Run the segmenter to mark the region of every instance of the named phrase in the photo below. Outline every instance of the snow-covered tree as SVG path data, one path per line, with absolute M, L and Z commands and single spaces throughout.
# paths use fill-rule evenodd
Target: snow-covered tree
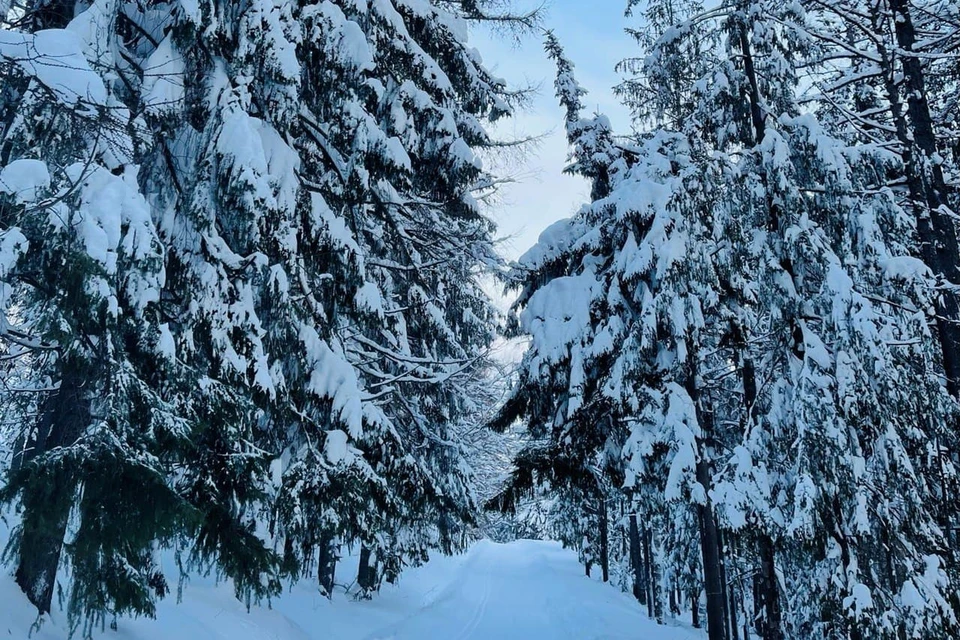
M 713 428 L 703 417 L 711 414 L 699 388 L 706 354 L 713 350 L 708 320 L 719 302 L 710 218 L 720 174 L 702 171 L 707 163 L 697 161 L 699 150 L 680 134 L 659 131 L 626 144 L 615 141 L 606 118 L 580 119 L 580 88 L 571 75 L 571 67 L 554 39 L 548 36 L 547 49 L 558 63 L 557 93 L 567 112 L 567 132 L 574 153 L 571 169 L 592 180 L 594 201 L 569 220 L 561 221 L 542 234 L 538 245 L 523 257 L 514 272 L 515 283 L 523 288 L 517 306 L 522 330 L 531 334 L 531 344 L 522 364 L 520 380 L 505 410 L 525 417 L 533 434 L 549 441 L 527 475 L 556 487 L 558 475 L 584 489 L 605 484 L 599 479 L 615 479 L 614 487 L 651 487 L 643 514 L 647 518 L 667 504 L 696 511 L 699 523 L 697 532 L 704 556 L 713 627 L 723 624 L 716 525 L 708 492 Z M 606 502 L 603 493 L 591 502 Z
M 397 2 L 360 6 L 326 3 L 302 15 L 309 38 L 299 44 L 304 72 L 295 145 L 301 155 L 301 183 L 315 240 L 301 239 L 305 249 L 314 244 L 318 255 L 289 274 L 293 299 L 313 298 L 308 307 L 325 355 L 296 374 L 316 380 L 319 397 L 333 398 L 333 417 L 342 426 L 331 431 L 328 417 L 303 421 L 287 443 L 291 457 L 279 497 L 290 507 L 279 514 L 278 526 L 296 538 L 300 548 L 321 530 L 334 540 L 361 542 L 381 566 L 376 578 L 396 576 L 403 564 L 424 559 L 428 548 L 452 549 L 463 543 L 457 530 L 472 519 L 473 502 L 456 427 L 479 410 L 480 395 L 468 392 L 487 371 L 497 314 L 480 285 L 480 277 L 500 264 L 493 247 L 493 227 L 476 200 L 494 181 L 482 168 L 477 152 L 494 144 L 482 124 L 509 114 L 511 97 L 505 86 L 487 72 L 465 40 L 468 20 L 494 18 L 478 6 Z M 339 491 L 325 475 L 342 474 L 355 488 L 345 493 L 355 503 L 339 505 L 324 502 Z M 287 518 L 293 514 L 324 518 L 322 527 Z M 535 17 L 503 15 L 497 19 L 524 24 Z M 286 381 L 290 389 L 311 389 L 307 381 Z M 345 369 L 341 376 L 323 372 L 334 364 Z M 302 497 L 319 502 L 302 509 Z
M 660 541 L 668 580 L 688 580 L 702 570 L 711 639 L 737 634 L 728 565 L 754 567 L 753 623 L 762 637 L 941 637 L 954 629 L 942 496 L 953 481 L 953 406 L 940 375 L 940 349 L 927 312 L 939 308 L 926 265 L 911 256 L 916 228 L 895 193 L 875 179 L 890 158 L 883 149 L 831 135 L 799 99 L 800 75 L 815 54 L 802 6 L 732 1 L 702 11 L 696 4 L 671 3 L 677 25 L 665 25 L 630 66 L 639 74 L 621 88 L 637 115 L 634 137 L 616 141 L 602 119 L 579 120 L 579 90 L 552 41 L 547 45 L 559 60 L 558 93 L 566 108 L 575 169 L 593 181 L 593 202 L 571 219 L 552 226 L 514 269 L 520 325 L 532 340 L 505 416 L 522 415 L 547 445 L 519 457 L 514 489 L 570 477 L 587 478 L 591 467 L 622 478 L 642 513 L 669 531 Z M 679 561 L 690 538 L 699 537 L 701 563 Z
M 153 613 L 153 597 L 167 590 L 149 551 L 173 542 L 188 558 L 184 565 L 226 576 L 247 603 L 279 592 L 282 575 L 303 576 L 317 562 L 321 587 L 329 594 L 341 544 L 364 547 L 363 587 L 369 590 L 437 547 L 448 552 L 464 544 L 474 505 L 461 431 L 490 398 L 477 384 L 487 373 L 498 316 L 480 281 L 500 268 L 491 224 L 479 201 L 496 185 L 478 155 L 496 144 L 485 125 L 510 113 L 515 95 L 486 70 L 466 39 L 470 20 L 531 27 L 538 14 L 499 13 L 500 2 L 343 1 L 163 2 L 38 0 L 7 9 L 0 41 L 5 80 L 3 91 L 3 339 L 15 388 L 5 395 L 5 408 L 41 414 L 39 435 L 24 434 L 22 459 L 5 490 L 23 509 L 23 530 L 43 526 L 43 536 L 24 535 L 18 549 L 24 586 L 41 610 L 48 609 L 64 540 L 70 550 L 75 610 L 101 620 L 106 613 Z M 41 478 L 71 460 L 82 469 L 54 485 Z M 110 464 L 137 476 L 117 492 Z M 100 509 L 116 515 L 117 524 L 92 518 Z M 123 452 L 106 461 L 108 443 Z M 65 528 L 72 509 L 79 528 Z M 153 507 L 135 497 L 151 494 Z M 42 432 L 54 423 L 55 439 Z
M 71 2 L 33 2 L 11 8 L 8 3 L 0 20 L 0 69 L 3 85 L 0 131 L 0 301 L 0 343 L 3 371 L 2 405 L 7 419 L 21 421 L 13 462 L 3 489 L 4 501 L 18 503 L 23 513 L 7 551 L 16 568 L 16 580 L 41 613 L 49 611 L 61 562 L 70 565 L 69 610 L 72 624 L 102 622 L 111 612 L 153 613 L 154 598 L 169 589 L 154 556 L 155 543 L 172 540 L 192 515 L 169 481 L 168 459 L 185 443 L 188 431 L 158 366 L 171 334 L 159 307 L 165 280 L 164 251 L 151 209 L 140 190 L 142 156 L 138 124 L 120 76 L 114 74 L 120 43 L 104 3 L 74 8 Z
M 816 87 L 818 105 L 841 136 L 853 135 L 862 143 L 882 148 L 890 153 L 874 182 L 877 188 L 889 187 L 915 219 L 917 242 L 912 254 L 923 260 L 935 275 L 938 292 L 934 299 L 943 366 L 951 396 L 960 397 L 960 304 L 954 291 L 960 275 L 960 250 L 953 215 L 960 203 L 947 175 L 956 171 L 956 107 L 958 103 L 957 48 L 960 37 L 955 3 L 938 1 L 918 3 L 896 0 L 874 3 L 845 0 L 836 4 L 800 3 L 810 16 L 802 32 L 817 48 L 817 55 L 811 57 L 809 71 L 811 84 Z
M 704 41 L 696 31 L 713 28 L 726 39 L 713 68 L 686 88 L 692 105 L 682 122 L 687 137 L 701 139 L 727 179 L 715 215 L 729 243 L 718 247 L 718 266 L 730 329 L 716 343 L 726 351 L 724 369 L 739 374 L 740 389 L 717 386 L 741 402 L 714 405 L 717 420 L 744 429 L 729 431 L 722 440 L 733 452 L 713 487 L 724 525 L 753 538 L 760 581 L 761 630 L 764 636 L 855 634 L 870 638 L 903 632 L 937 635 L 955 624 L 945 606 L 945 591 L 925 593 L 928 617 L 919 625 L 912 607 L 902 601 L 902 590 L 926 571 L 924 558 L 941 555 L 943 536 L 936 523 L 938 487 L 928 482 L 938 474 L 928 460 L 944 437 L 951 410 L 937 378 L 937 360 L 923 311 L 932 303 L 923 290 L 923 270 L 914 270 L 904 241 L 912 228 L 889 191 L 876 190 L 872 181 L 884 155 L 871 149 L 857 149 L 827 134 L 812 115 L 803 113 L 797 98 L 798 73 L 810 56 L 803 12 L 797 7 L 731 2 L 690 17 L 664 32 L 646 59 L 656 80 L 664 58 Z M 902 571 L 898 578 L 867 582 L 880 571 L 858 566 L 857 543 L 869 548 L 872 539 L 905 539 L 906 552 L 887 559 Z M 916 529 L 885 509 L 863 514 L 864 484 L 882 492 L 885 500 L 911 506 Z M 802 600 L 811 585 L 820 585 L 809 600 L 787 604 L 792 616 L 781 630 L 781 594 L 776 577 L 782 548 L 790 598 Z M 888 455 L 927 471 L 901 485 L 902 472 L 889 465 Z M 832 530 L 834 537 L 810 546 L 804 537 Z M 871 398 L 868 406 L 850 411 L 849 397 Z M 859 540 L 845 524 L 859 517 Z M 865 464 L 877 475 L 866 481 L 860 466 Z M 829 559 L 814 570 L 810 555 Z M 879 607 L 885 602 L 881 616 L 857 607 Z M 915 447 L 922 442 L 932 443 L 926 453 Z M 684 48 L 676 40 L 694 40 Z
M 379 568 L 362 586 L 369 589 L 437 546 L 450 550 L 457 528 L 472 517 L 467 475 L 450 428 L 474 408 L 460 389 L 484 370 L 497 316 L 478 282 L 484 272 L 499 265 L 492 243 L 493 228 L 474 197 L 491 183 L 475 152 L 492 144 L 482 125 L 509 113 L 510 92 L 484 69 L 465 41 L 467 20 L 493 18 L 476 6 L 396 2 L 365 4 L 326 2 L 301 7 L 258 1 L 239 13 L 204 4 L 198 13 L 173 8 L 143 69 L 174 67 L 184 72 L 184 88 L 152 100 L 159 139 L 153 157 L 155 207 L 163 212 L 177 285 L 170 294 L 171 312 L 179 317 L 178 354 L 192 359 L 210 394 L 197 408 L 214 407 L 203 423 L 209 442 L 198 448 L 181 482 L 209 507 L 210 519 L 197 548 L 211 553 L 247 596 L 269 593 L 273 561 L 254 527 L 264 508 L 286 572 L 299 576 L 318 561 L 321 585 L 329 594 L 339 544 L 356 542 Z M 236 463 L 223 467 L 207 452 L 225 450 Z M 525 23 L 534 16 L 498 16 L 500 20 Z M 223 392 L 236 395 L 230 403 L 217 400 Z M 265 472 L 274 454 L 272 480 Z

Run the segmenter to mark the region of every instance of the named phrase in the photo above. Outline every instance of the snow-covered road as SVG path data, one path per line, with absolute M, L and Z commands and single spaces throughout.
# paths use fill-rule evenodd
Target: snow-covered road
M 268 606 L 255 607 L 249 612 L 233 598 L 231 586 L 195 579 L 184 591 L 181 604 L 170 598 L 159 604 L 157 620 L 120 620 L 118 632 L 107 631 L 94 637 L 115 640 L 623 640 L 703 640 L 703 632 L 683 627 L 659 626 L 650 621 L 632 598 L 613 587 L 585 577 L 574 553 L 552 542 L 526 541 L 502 544 L 479 542 L 466 554 L 452 558 L 436 558 L 423 567 L 406 572 L 397 586 L 387 585 L 370 601 L 357 602 L 339 591 L 332 602 L 321 597 L 312 583 L 301 583 Z M 0 637 L 25 638 L 33 618 L 29 605 L 8 576 L 0 576 Z M 31 637 L 37 640 L 66 640 L 64 613 L 58 612 Z M 352 559 L 342 562 L 338 582 L 349 580 Z
M 555 544 L 533 541 L 522 541 L 505 545 L 482 541 L 473 547 L 450 581 L 419 609 L 403 620 L 380 629 L 367 636 L 367 640 L 413 640 L 434 639 L 467 640 L 508 639 L 527 640 L 544 638 L 577 640 L 600 639 L 691 639 L 703 637 L 692 631 L 659 627 L 646 618 L 635 601 L 607 585 L 586 578 L 574 555 Z

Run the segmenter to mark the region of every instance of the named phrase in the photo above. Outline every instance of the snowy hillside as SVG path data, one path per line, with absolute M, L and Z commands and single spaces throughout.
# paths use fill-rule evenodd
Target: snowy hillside
M 425 566 L 405 573 L 397 586 L 386 585 L 380 595 L 371 601 L 356 601 L 338 590 L 332 602 L 322 598 L 312 583 L 302 583 L 273 603 L 272 608 L 256 607 L 249 612 L 234 598 L 230 585 L 191 584 L 184 592 L 181 605 L 172 596 L 158 605 L 158 620 L 122 620 L 116 633 L 109 630 L 94 636 L 120 640 L 208 639 L 213 640 L 455 640 L 542 640 L 636 639 L 649 640 L 697 640 L 705 636 L 699 630 L 656 625 L 643 614 L 639 605 L 628 594 L 584 576 L 575 554 L 552 542 L 525 541 L 503 544 L 484 541 L 473 546 L 467 553 L 453 558 L 439 557 Z M 4 577 L 0 583 L 0 637 L 27 638 L 35 611 L 10 578 Z M 64 640 L 63 615 L 57 615 L 32 636 L 35 640 Z

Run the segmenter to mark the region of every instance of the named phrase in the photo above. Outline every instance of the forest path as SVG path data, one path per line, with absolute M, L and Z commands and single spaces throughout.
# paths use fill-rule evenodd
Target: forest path
M 314 580 L 304 580 L 268 603 L 248 609 L 234 597 L 231 584 L 217 583 L 212 577 L 194 576 L 185 587 L 181 603 L 173 595 L 159 603 L 156 619 L 121 619 L 116 630 L 93 630 L 92 637 L 101 640 L 706 640 L 704 632 L 680 626 L 658 626 L 646 617 L 643 609 L 631 596 L 584 575 L 575 553 L 554 542 L 520 541 L 504 544 L 480 541 L 459 557 L 434 556 L 425 566 L 406 570 L 396 585 L 386 584 L 370 601 L 359 601 L 338 589 L 332 601 L 320 595 Z M 0 571 L 0 639 L 68 640 L 69 635 L 62 603 L 56 604 L 54 614 L 30 635 L 36 614 L 6 571 Z M 338 565 L 337 583 L 353 582 L 358 558 L 350 555 Z M 0 549 L 6 541 L 6 529 L 0 520 Z
M 658 626 L 646 617 L 634 599 L 612 587 L 586 577 L 574 554 L 553 542 L 523 541 L 505 544 L 482 541 L 471 548 L 462 564 L 445 578 L 450 581 L 421 603 L 421 608 L 402 620 L 384 627 L 367 636 L 366 640 L 507 640 L 567 640 L 698 640 L 704 637 L 701 632 L 683 628 Z

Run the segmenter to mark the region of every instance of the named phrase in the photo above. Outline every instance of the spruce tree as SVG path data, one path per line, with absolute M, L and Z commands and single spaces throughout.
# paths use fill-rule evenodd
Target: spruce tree
M 360 542 L 376 566 L 371 580 L 363 567 L 365 591 L 397 575 L 404 564 L 422 561 L 431 547 L 451 551 L 462 545 L 464 524 L 472 520 L 473 499 L 454 428 L 475 409 L 473 395 L 464 392 L 488 367 L 497 314 L 480 285 L 480 276 L 501 264 L 493 247 L 493 227 L 477 200 L 493 181 L 483 169 L 477 153 L 495 144 L 482 125 L 510 113 L 511 93 L 483 67 L 463 40 L 467 21 L 494 19 L 520 24 L 535 16 L 493 16 L 476 5 L 384 3 L 369 7 L 322 5 L 301 14 L 311 38 L 298 45 L 304 71 L 295 145 L 301 156 L 300 175 L 310 236 L 299 239 L 301 256 L 317 251 L 289 277 L 291 299 L 310 301 L 299 306 L 317 329 L 306 349 L 322 351 L 308 367 L 285 365 L 286 386 L 297 394 L 301 388 L 333 403 L 311 407 L 292 394 L 284 422 L 298 427 L 276 435 L 291 454 L 278 502 L 277 527 L 286 536 L 285 551 L 294 565 L 312 556 L 312 547 Z
M 945 592 L 925 594 L 927 627 L 913 626 L 914 613 L 897 598 L 925 569 L 923 557 L 936 557 L 943 544 L 935 519 L 934 489 L 923 472 L 906 486 L 892 480 L 901 476 L 873 453 L 885 447 L 920 468 L 928 460 L 908 443 L 911 434 L 934 444 L 944 438 L 943 419 L 951 411 L 936 380 L 936 367 L 926 326 L 911 310 L 928 307 L 922 292 L 900 240 L 910 229 L 889 194 L 869 189 L 879 159 L 868 151 L 857 152 L 829 135 L 798 104 L 796 71 L 809 54 L 804 37 L 804 15 L 795 9 L 733 3 L 678 25 L 656 43 L 650 61 L 678 49 L 677 34 L 696 38 L 688 24 L 705 25 L 716 16 L 730 57 L 719 56 L 719 67 L 694 83 L 694 107 L 684 122 L 689 135 L 701 136 L 732 179 L 719 211 L 732 243 L 721 254 L 720 271 L 732 324 L 719 343 L 739 369 L 741 404 L 726 407 L 728 424 L 743 424 L 742 437 L 729 437 L 731 477 L 720 477 L 715 494 L 728 525 L 739 531 L 745 522 L 753 522 L 760 586 L 763 636 L 855 634 L 875 638 L 911 626 L 909 633 L 941 633 L 954 623 L 943 605 Z M 795 566 L 784 572 L 796 584 L 783 595 L 775 582 L 780 548 L 786 553 L 785 563 L 835 554 L 829 548 L 836 542 L 841 561 L 829 583 L 839 586 L 839 593 L 818 592 L 811 602 L 789 608 L 794 612 L 817 611 L 823 627 L 796 613 L 783 630 L 781 597 L 803 598 L 804 586 L 818 583 L 812 573 L 827 567 Z M 887 560 L 905 571 L 896 579 L 867 583 L 872 571 L 858 566 L 857 544 L 869 545 L 870 538 L 909 537 L 909 552 Z M 860 456 L 883 469 L 869 485 L 885 484 L 886 499 L 911 506 L 916 529 L 884 510 L 866 514 L 855 505 L 864 499 Z M 866 408 L 850 412 L 846 389 L 861 385 L 867 389 L 887 388 Z M 771 460 L 784 464 L 783 450 L 798 452 L 789 474 L 771 474 Z M 862 609 L 882 600 L 887 603 L 880 626 Z M 833 538 L 809 546 L 805 536 L 831 530 Z M 859 540 L 844 523 L 859 520 Z M 784 509 L 793 509 L 793 521 L 783 528 Z M 904 344 L 889 335 L 918 336 Z M 923 406 L 919 414 L 903 410 L 904 406 Z M 860 362 L 863 353 L 872 354 L 868 365 Z M 896 380 L 914 379 L 906 389 Z M 891 446 L 889 427 L 897 433 Z M 771 380 L 765 390 L 757 381 Z
M 573 218 L 553 225 L 514 270 L 517 283 L 523 286 L 517 307 L 522 328 L 533 335 L 521 368 L 520 380 L 505 411 L 526 417 L 533 435 L 546 438 L 549 444 L 530 470 L 521 456 L 512 492 L 531 481 L 555 481 L 560 474 L 589 488 L 594 460 L 599 459 L 602 472 L 621 481 L 614 486 L 650 487 L 647 517 L 665 508 L 695 512 L 707 586 L 712 637 L 725 637 L 717 528 L 710 496 L 713 432 L 708 399 L 700 395 L 705 353 L 711 351 L 711 330 L 718 300 L 709 216 L 719 174 L 704 173 L 696 160 L 699 150 L 679 134 L 656 132 L 627 144 L 615 141 L 605 118 L 579 119 L 581 90 L 571 76 L 571 66 L 554 39 L 548 36 L 547 49 L 558 63 L 557 92 L 567 112 L 567 131 L 575 155 L 570 169 L 592 179 L 594 201 Z
M 956 8 L 950 2 L 930 2 L 919 6 L 900 0 L 870 4 L 852 1 L 826 7 L 816 3 L 801 3 L 810 16 L 805 35 L 817 45 L 819 55 L 812 59 L 810 78 L 820 90 L 822 108 L 844 136 L 854 132 L 859 141 L 889 149 L 897 161 L 886 165 L 875 181 L 878 187 L 890 187 L 906 209 L 913 214 L 917 228 L 917 243 L 912 253 L 923 260 L 934 274 L 938 294 L 934 298 L 942 362 L 950 393 L 959 398 L 960 352 L 959 308 L 954 289 L 960 266 L 960 247 L 951 214 L 958 205 L 955 188 L 950 188 L 944 174 L 957 164 L 944 162 L 956 150 L 953 108 L 957 103 L 956 49 L 957 43 Z
M 480 153 L 497 144 L 483 126 L 510 113 L 515 96 L 486 70 L 465 40 L 470 20 L 531 27 L 538 14 L 496 13 L 497 3 L 324 2 L 308 5 L 270 2 L 35 2 L 5 15 L 3 38 L 3 218 L 2 288 L 4 364 L 18 387 L 4 395 L 4 410 L 42 416 L 21 439 L 22 455 L 4 491 L 23 506 L 22 544 L 14 546 L 24 588 L 42 611 L 48 610 L 64 539 L 70 555 L 74 619 L 149 613 L 168 588 L 150 552 L 170 545 L 187 557 L 183 569 L 211 571 L 230 580 L 247 604 L 278 593 L 281 579 L 318 571 L 320 587 L 330 595 L 341 544 L 361 544 L 368 552 L 366 591 L 437 548 L 450 552 L 464 545 L 474 502 L 458 429 L 488 401 L 473 383 L 488 370 L 498 315 L 481 287 L 481 277 L 500 268 L 491 224 L 480 203 L 497 181 L 481 166 Z M 50 76 L 52 54 L 67 57 L 73 76 Z
M 621 90 L 636 114 L 635 137 L 616 141 L 604 127 L 578 119 L 580 89 L 569 79 L 569 63 L 559 55 L 558 92 L 567 111 L 576 170 L 593 180 L 592 202 L 573 218 L 551 227 L 515 268 L 520 328 L 532 336 L 517 385 L 500 421 L 523 415 L 542 442 L 523 453 L 503 500 L 515 504 L 517 491 L 562 477 L 584 478 L 600 451 L 619 470 L 641 513 L 661 527 L 668 593 L 687 580 L 704 580 L 710 637 L 739 636 L 736 595 L 748 591 L 727 582 L 732 567 L 754 567 L 753 622 L 762 637 L 940 637 L 957 624 L 949 604 L 950 566 L 940 500 L 955 474 L 951 451 L 953 404 L 939 377 L 940 350 L 925 313 L 937 305 L 925 264 L 912 257 L 914 227 L 901 199 L 875 180 L 891 160 L 882 150 L 832 135 L 802 106 L 798 86 L 817 57 L 801 7 L 733 2 L 703 12 L 695 4 L 665 3 L 661 9 L 679 22 L 641 39 L 643 54 L 622 68 L 638 73 Z M 680 561 L 693 536 L 699 538 L 701 567 Z M 585 514 L 591 499 L 574 494 Z
M 16 564 L 16 581 L 42 614 L 50 610 L 61 563 L 69 563 L 69 609 L 71 626 L 101 623 L 117 613 L 153 614 L 155 597 L 169 590 L 153 556 L 155 542 L 171 541 L 190 520 L 191 510 L 170 484 L 166 463 L 187 437 L 187 426 L 167 391 L 157 360 L 162 360 L 169 333 L 159 306 L 165 279 L 164 250 L 149 207 L 139 188 L 142 139 L 122 78 L 112 74 L 120 45 L 112 15 L 99 2 L 76 12 L 69 2 L 36 2 L 2 15 L 0 50 L 4 86 L 0 140 L 0 211 L 3 221 L 3 316 L 0 323 L 4 376 L 3 411 L 22 425 L 1 497 L 17 505 L 22 517 L 7 548 L 7 557 Z

